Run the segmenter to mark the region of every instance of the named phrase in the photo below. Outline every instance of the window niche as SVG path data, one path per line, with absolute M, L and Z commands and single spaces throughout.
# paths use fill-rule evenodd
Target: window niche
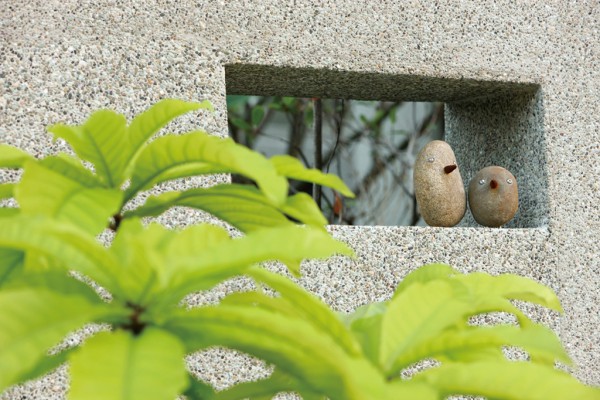
M 531 83 L 484 81 L 417 76 L 285 67 L 245 64 L 232 64 L 225 67 L 227 95 L 275 96 L 282 97 L 333 99 L 371 100 L 391 102 L 405 101 L 418 102 L 444 102 L 444 119 L 443 125 L 444 138 L 454 149 L 466 189 L 471 178 L 481 168 L 491 165 L 500 165 L 511 171 L 517 179 L 519 187 L 519 210 L 514 219 L 503 227 L 508 228 L 531 228 L 544 226 L 548 220 L 547 180 L 542 97 L 539 85 Z M 468 210 L 459 227 L 479 227 Z M 383 225 L 412 225 L 405 222 L 395 223 L 383 223 Z M 337 173 L 334 168 L 330 172 Z

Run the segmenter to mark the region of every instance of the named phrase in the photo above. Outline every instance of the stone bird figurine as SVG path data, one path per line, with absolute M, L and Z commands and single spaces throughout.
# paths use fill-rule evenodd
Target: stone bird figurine
M 419 152 L 415 164 L 413 177 L 416 200 L 423 218 L 429 226 L 450 227 L 459 223 L 466 212 L 466 196 L 463 183 L 452 148 L 445 141 L 435 140 L 430 142 Z
M 498 166 L 489 166 L 482 169 L 471 179 L 468 189 L 468 194 L 469 206 L 473 216 L 478 223 L 488 227 L 499 227 L 510 221 L 516 213 L 518 208 L 518 191 L 517 182 L 514 176 L 507 170 Z

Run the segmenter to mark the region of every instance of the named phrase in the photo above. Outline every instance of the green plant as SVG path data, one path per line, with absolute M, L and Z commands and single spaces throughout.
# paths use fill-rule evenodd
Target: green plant
M 64 154 L 37 160 L 17 148 L 0 144 L 0 168 L 24 168 L 21 181 L 0 185 L 0 198 L 14 197 L 19 208 L 0 207 L 0 389 L 45 374 L 67 361 L 71 367 L 70 399 L 171 399 L 181 393 L 192 399 L 265 398 L 281 391 L 296 391 L 305 398 L 358 399 L 437 399 L 453 393 L 482 394 L 494 398 L 564 398 L 565 393 L 580 399 L 596 399 L 599 393 L 552 367 L 554 360 L 569 362 L 553 332 L 528 320 L 509 300 L 518 299 L 561 310 L 555 295 L 547 288 L 517 276 L 461 275 L 446 265 L 428 265 L 408 276 L 388 302 L 362 307 L 350 316 L 339 316 L 288 278 L 256 265 L 265 260 L 281 260 L 295 276 L 303 259 L 353 254 L 347 246 L 331 238 L 324 228 L 325 220 L 307 194 L 287 195 L 288 178 L 323 184 L 349 196 L 350 192 L 337 177 L 304 168 L 297 160 L 286 157 L 265 158 L 238 145 L 200 132 L 165 136 L 146 143 L 161 127 L 182 113 L 210 106 L 165 99 L 127 124 L 124 117 L 108 110 L 97 111 L 81 126 L 55 125 L 49 131 L 68 141 L 78 158 Z M 193 377 L 185 370 L 184 355 L 213 346 L 225 346 L 252 354 L 275 365 L 275 372 L 268 380 L 243 384 L 219 393 Z M 244 237 L 232 238 L 226 229 L 202 223 L 176 232 L 156 223 L 142 224 L 140 217 L 156 216 L 176 205 L 203 209 L 243 231 Z M 252 180 L 256 185 L 221 185 L 151 196 L 140 206 L 133 200 L 139 193 L 170 179 L 217 173 L 239 173 Z M 204 290 L 239 274 L 255 280 L 258 290 L 227 296 L 220 304 L 189 309 L 181 302 L 188 294 Z M 467 323 L 470 316 L 495 310 L 516 314 L 520 326 L 476 327 Z M 68 334 L 89 323 L 105 324 L 79 347 L 55 347 Z M 427 357 L 443 362 L 441 367 L 427 370 L 407 380 L 399 375 L 404 368 Z M 519 346 L 531 354 L 531 363 L 506 362 L 500 350 L 503 345 Z M 108 227 L 117 233 L 107 248 L 95 237 Z M 280 293 L 275 297 L 266 294 L 265 286 Z M 81 161 L 90 162 L 94 170 L 86 168 Z

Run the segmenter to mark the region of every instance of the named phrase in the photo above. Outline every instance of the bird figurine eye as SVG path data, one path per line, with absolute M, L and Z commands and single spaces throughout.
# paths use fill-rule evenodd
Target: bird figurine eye
M 510 179 L 508 179 L 505 181 L 509 184 L 512 184 L 513 183 L 512 179 L 508 178 Z

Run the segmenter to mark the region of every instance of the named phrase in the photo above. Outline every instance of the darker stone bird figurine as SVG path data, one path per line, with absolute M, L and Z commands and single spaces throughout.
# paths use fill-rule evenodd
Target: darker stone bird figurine
M 416 200 L 423 218 L 429 226 L 450 227 L 459 223 L 466 212 L 466 196 L 462 179 L 458 168 L 453 150 L 447 142 L 435 140 L 428 143 L 419 153 L 415 163 L 413 179 Z
M 482 169 L 471 179 L 468 189 L 468 193 L 469 207 L 474 218 L 480 224 L 489 227 L 499 227 L 510 221 L 514 216 L 518 209 L 518 189 L 517 182 L 514 176 L 506 169 L 498 166 L 490 166 Z

